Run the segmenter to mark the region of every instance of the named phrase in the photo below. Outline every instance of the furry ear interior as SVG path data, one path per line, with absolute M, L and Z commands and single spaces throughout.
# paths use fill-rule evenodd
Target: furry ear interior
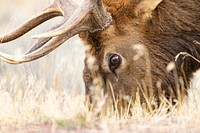
M 140 17 L 141 16 L 147 18 L 145 17 L 150 18 L 151 18 L 152 11 L 163 1 L 161 0 L 142 0 L 136 7 L 135 12 L 136 16 Z

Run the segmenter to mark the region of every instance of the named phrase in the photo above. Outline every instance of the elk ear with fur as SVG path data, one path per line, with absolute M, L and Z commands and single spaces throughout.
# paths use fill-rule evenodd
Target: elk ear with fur
M 151 18 L 152 11 L 163 1 L 161 0 L 144 0 L 140 2 L 136 7 L 135 12 L 136 16 L 140 17 L 141 16 L 147 18 Z

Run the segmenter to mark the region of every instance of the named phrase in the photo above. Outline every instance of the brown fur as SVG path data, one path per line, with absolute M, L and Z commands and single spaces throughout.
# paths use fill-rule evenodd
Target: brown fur
M 83 33 L 82 38 L 90 47 L 86 52 L 84 76 L 84 80 L 86 84 L 86 94 L 91 95 L 90 87 L 93 83 L 95 75 L 100 75 L 104 82 L 105 92 L 110 92 L 110 82 L 117 97 L 119 93 L 135 97 L 136 92 L 138 87 L 145 82 L 147 83 L 147 89 L 153 89 L 153 96 L 157 97 L 160 89 L 157 85 L 158 81 L 162 82 L 161 88 L 165 93 L 166 97 L 172 97 L 177 98 L 177 86 L 175 77 L 173 71 L 169 72 L 165 69 L 170 62 L 175 61 L 175 56 L 181 52 L 186 52 L 199 59 L 200 59 L 200 45 L 193 42 L 196 41 L 200 42 L 200 5 L 199 0 L 184 0 L 180 1 L 168 0 L 164 0 L 155 7 L 150 4 L 141 4 L 144 0 L 103 0 L 104 5 L 112 15 L 113 19 L 113 23 L 106 29 L 100 32 L 92 33 Z M 199 69 L 200 64 L 190 57 L 185 57 L 181 56 L 176 62 L 176 68 L 179 78 L 184 78 L 184 84 L 186 89 L 184 93 L 186 94 L 188 87 L 187 85 L 192 77 L 192 73 Z M 120 55 L 122 58 L 122 63 L 116 70 L 116 75 L 109 70 L 107 61 L 105 56 L 109 53 L 114 53 Z M 93 75 L 93 70 L 89 66 L 87 60 L 89 56 L 94 56 L 96 60 L 96 64 L 98 67 L 98 74 Z M 142 44 L 145 52 L 140 58 L 134 59 L 138 53 L 138 49 L 132 48 L 138 44 Z M 146 0 L 146 1 L 151 3 L 152 0 Z M 147 65 L 149 61 L 150 66 Z M 148 72 L 149 67 L 151 70 Z M 149 72 L 151 77 L 148 76 Z M 152 87 L 151 84 L 151 79 L 152 81 Z

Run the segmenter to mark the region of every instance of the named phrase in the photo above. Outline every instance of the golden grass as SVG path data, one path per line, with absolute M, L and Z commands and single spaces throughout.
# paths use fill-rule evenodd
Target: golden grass
M 92 112 L 88 111 L 87 107 L 84 103 L 84 97 L 80 95 L 73 96 L 64 90 L 59 91 L 55 88 L 50 89 L 45 86 L 43 82 L 37 81 L 34 76 L 30 75 L 26 77 L 25 76 L 20 79 L 26 81 L 26 90 L 19 87 L 19 79 L 15 76 L 10 79 L 5 79 L 1 81 L 0 94 L 0 123 L 1 131 L 6 132 L 6 131 L 21 130 L 25 128 L 27 132 L 31 127 L 35 132 L 43 130 L 47 128 L 51 131 L 59 131 L 60 128 L 64 131 L 99 131 L 108 132 L 115 131 L 140 132 L 138 131 L 147 132 L 152 132 L 156 131 L 161 132 L 166 132 L 199 131 L 200 115 L 200 109 L 198 103 L 199 97 L 195 96 L 195 99 L 186 100 L 184 104 L 178 108 L 167 103 L 163 99 L 163 104 L 153 112 L 153 114 L 149 112 L 149 110 L 144 108 L 140 103 L 136 102 L 130 110 L 132 113 L 131 117 L 127 112 L 120 116 L 114 109 L 108 110 L 107 114 L 102 115 L 97 117 L 95 110 Z M 171 111 L 167 112 L 169 108 Z M 45 126 L 49 125 L 49 127 Z M 24 127 L 28 127 L 27 129 Z
M 62 46 L 48 56 L 33 62 L 16 66 L 5 64 L 1 61 L 0 70 L 0 132 L 60 132 L 64 131 L 79 132 L 200 132 L 200 106 L 198 102 L 200 99 L 200 94 L 198 90 L 195 90 L 200 87 L 198 85 L 189 92 L 189 98 L 185 99 L 184 103 L 177 108 L 177 107 L 167 103 L 164 97 L 163 102 L 160 107 L 150 112 L 141 105 L 138 98 L 136 103 L 131 103 L 133 107 L 127 107 L 127 112 L 131 111 L 132 115 L 131 116 L 127 113 L 121 114 L 112 108 L 108 109 L 106 114 L 97 117 L 97 114 L 103 109 L 101 105 L 98 106 L 98 110 L 90 112 L 84 102 L 84 87 L 82 79 L 82 74 L 84 53 L 84 49 L 79 40 L 76 37 L 71 39 L 66 43 L 67 45 Z M 27 1 L 26 0 L 18 1 L 20 0 L 8 1 L 5 5 L 1 4 L 6 2 L 4 0 L 0 0 L 0 11 L 3 13 L 0 15 L 1 26 L 0 35 L 12 29 L 35 13 L 47 6 L 36 3 L 41 2 L 49 4 L 50 0 L 43 1 L 35 0 Z M 27 35 L 18 40 L 11 42 L 0 47 L 1 51 L 18 54 L 27 49 L 33 42 L 29 36 L 45 30 L 47 26 L 41 26 L 36 30 L 34 30 Z M 24 14 L 17 13 L 23 8 Z M 59 19 L 55 19 L 55 20 L 48 24 L 54 23 Z M 171 112 L 167 112 L 170 108 Z M 7 15 L 1 15 L 6 13 Z

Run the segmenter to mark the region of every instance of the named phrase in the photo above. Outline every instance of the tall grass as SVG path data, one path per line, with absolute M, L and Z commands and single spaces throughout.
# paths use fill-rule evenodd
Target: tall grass
M 154 132 L 158 131 L 163 132 L 183 132 L 192 131 L 196 132 L 200 131 L 199 125 L 200 123 L 200 106 L 198 102 L 200 99 L 200 94 L 198 90 L 199 86 L 198 82 L 200 78 L 196 78 L 192 88 L 189 93 L 189 98 L 185 99 L 184 103 L 178 108 L 167 101 L 163 95 L 162 99 L 161 106 L 152 111 L 140 104 L 139 94 L 137 92 L 136 103 L 130 102 L 131 108 L 128 104 L 124 114 L 121 115 L 120 112 L 116 111 L 114 105 L 110 108 L 106 108 L 106 114 L 96 117 L 104 109 L 103 106 L 104 102 L 98 106 L 95 111 L 89 111 L 84 100 L 84 85 L 82 79 L 82 74 L 84 54 L 84 47 L 77 37 L 73 37 L 52 53 L 36 61 L 19 65 L 11 65 L 0 62 L 0 131 L 6 132 L 12 130 L 11 127 L 20 128 L 29 125 L 51 125 L 52 132 L 56 128 L 62 128 L 66 130 L 83 130 L 92 132 L 98 130 L 108 132 L 116 131 L 137 132 Z M 42 1 L 36 0 L 6 0 L 0 0 L 0 34 L 4 34 L 20 24 L 37 12 L 46 7 L 46 5 L 51 3 L 53 1 L 47 0 Z M 31 36 L 45 31 L 47 28 L 61 20 L 57 18 L 43 25 L 17 40 L 4 44 L 0 48 L 2 51 L 12 54 L 21 54 L 33 44 L 34 40 L 30 39 Z M 106 96 L 104 100 L 106 101 Z M 129 114 L 130 111 L 132 115 Z

